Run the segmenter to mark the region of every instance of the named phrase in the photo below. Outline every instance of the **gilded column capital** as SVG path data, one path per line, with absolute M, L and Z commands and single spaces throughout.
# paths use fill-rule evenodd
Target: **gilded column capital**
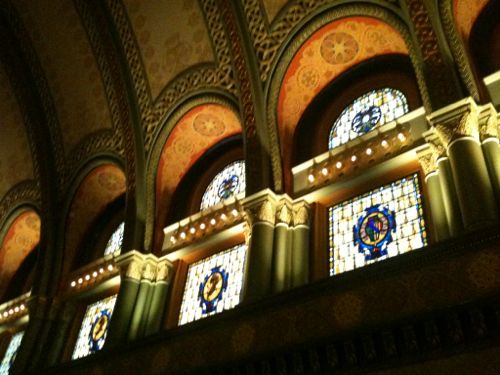
M 173 267 L 173 266 L 169 261 L 165 259 L 166 260 L 160 260 L 157 265 L 156 280 L 158 282 L 167 282 L 170 276 L 171 272 L 170 272 Z
M 275 196 L 273 192 L 267 189 L 248 198 L 244 200 L 243 205 L 244 211 L 245 209 L 246 218 L 250 225 L 260 222 L 265 222 L 274 225 L 276 220 L 276 211 L 277 201 Z
M 276 223 L 281 223 L 285 224 L 290 225 L 292 221 L 292 210 L 288 202 L 284 200 L 280 201 L 279 205 L 276 211 Z
M 142 276 L 144 263 L 145 262 L 144 255 L 134 249 L 117 257 L 116 263 L 120 270 L 122 277 L 136 280 L 140 280 Z
M 157 270 L 156 261 L 152 259 L 147 259 L 144 263 L 142 271 L 142 279 L 152 281 L 156 280 L 157 272 Z
M 417 156 L 420 164 L 424 173 L 426 177 L 437 170 L 437 154 L 430 145 L 426 145 L 421 148 L 417 150 Z
M 440 140 L 447 148 L 454 140 L 466 137 L 472 137 L 479 141 L 479 132 L 478 109 L 476 104 L 471 98 L 467 98 L 443 108 L 431 114 L 428 119 Z
M 493 105 L 490 103 L 480 108 L 479 121 L 479 133 L 481 141 L 485 141 L 485 140 L 490 138 L 494 138 L 498 139 L 498 129 L 499 123 L 498 118 L 498 114 Z
M 293 221 L 295 226 L 300 225 L 304 225 L 309 226 L 310 214 L 310 210 L 311 208 L 309 204 L 305 201 L 299 201 L 294 204 L 293 211 Z

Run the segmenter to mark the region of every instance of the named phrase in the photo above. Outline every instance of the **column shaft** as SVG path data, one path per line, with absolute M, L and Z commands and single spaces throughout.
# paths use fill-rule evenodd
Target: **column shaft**
M 426 177 L 427 188 L 433 226 L 433 232 L 436 242 L 441 241 L 449 237 L 449 231 L 448 222 L 444 205 L 439 175 L 434 172 Z
M 273 267 L 273 292 L 279 292 L 287 289 L 288 287 L 287 280 L 290 269 L 288 268 L 290 255 L 288 243 L 288 234 L 289 226 L 285 223 L 278 223 L 276 226 L 274 236 L 274 247 L 273 252 L 274 256 Z
M 450 165 L 448 158 L 440 158 L 437 163 L 439 171 L 439 175 L 441 191 L 441 195 L 443 199 L 443 204 L 448 224 L 450 237 L 458 236 L 461 233 L 463 226 L 459 203 L 457 194 Z
M 145 335 L 153 334 L 159 331 L 164 315 L 168 292 L 168 283 L 165 281 L 157 281 L 154 288 L 150 304 L 150 307 L 148 315 L 147 324 L 145 331 Z
M 494 194 L 496 199 L 497 207 L 500 207 L 500 148 L 498 143 L 498 139 L 491 138 L 482 143 L 482 148 L 483 152 L 486 162 Z
M 309 234 L 310 230 L 308 225 L 296 225 L 293 231 L 293 239 L 292 262 L 292 286 L 295 287 L 305 284 L 309 281 Z

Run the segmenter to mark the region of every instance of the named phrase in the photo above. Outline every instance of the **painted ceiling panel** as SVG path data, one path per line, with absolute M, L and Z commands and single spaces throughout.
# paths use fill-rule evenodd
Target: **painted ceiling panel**
M 20 182 L 27 179 L 33 179 L 33 167 L 31 155 L 26 132 L 23 122 L 22 116 L 5 72 L 0 65 L 0 200 L 11 187 Z
M 287 0 L 263 0 L 263 2 L 267 15 L 269 22 L 273 21 L 275 17 L 281 9 L 287 2 Z
M 379 55 L 395 53 L 407 54 L 408 52 L 404 41 L 400 34 L 390 26 L 373 18 L 365 17 L 354 17 L 335 21 L 325 26 L 316 32 L 306 41 L 295 55 L 286 72 L 280 92 L 278 108 L 278 120 L 282 150 L 290 150 L 294 130 L 305 109 L 316 95 L 330 82 L 353 66 L 365 60 Z
M 39 241 L 40 237 L 40 218 L 36 212 L 29 210 L 19 215 L 10 226 L 2 242 L 0 250 L 0 296 L 2 296 L 8 287 L 9 281 L 20 266 L 28 254 L 35 248 Z
M 63 136 L 66 153 L 70 152 L 83 137 L 99 129 L 111 126 L 111 119 L 99 70 L 85 32 L 83 28 L 78 15 L 71 1 L 31 0 L 20 0 L 15 3 L 30 34 L 34 45 L 46 74 L 57 110 Z
M 490 0 L 454 0 L 454 13 L 455 19 L 459 29 L 460 34 L 467 40 L 472 29 L 474 22 L 481 12 L 482 10 L 487 4 Z
M 178 74 L 190 66 L 200 63 L 213 61 L 214 57 L 208 32 L 202 12 L 196 0 L 173 1 L 169 0 L 153 0 L 149 1 L 135 0 L 124 0 L 141 52 L 150 86 L 152 97 L 156 98 L 163 88 Z
M 167 212 L 169 201 L 177 186 L 183 177 L 195 162 L 210 148 L 222 140 L 233 135 L 241 133 L 241 126 L 237 115 L 231 110 L 221 105 L 213 104 L 207 104 L 195 108 L 182 117 L 168 138 L 163 149 L 158 169 L 157 182 L 158 212 Z
M 89 227 L 105 209 L 108 205 L 125 192 L 125 177 L 121 169 L 114 165 L 107 164 L 95 168 L 87 175 L 80 185 L 74 197 L 70 210 L 66 230 L 65 257 L 64 272 L 68 271 L 75 256 L 81 245 L 85 234 Z

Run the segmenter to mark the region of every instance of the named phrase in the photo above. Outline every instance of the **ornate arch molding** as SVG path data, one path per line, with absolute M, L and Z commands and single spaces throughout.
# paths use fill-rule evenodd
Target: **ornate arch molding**
M 278 122 L 278 106 L 280 90 L 287 70 L 294 57 L 304 43 L 320 28 L 334 21 L 344 18 L 356 16 L 363 16 L 375 18 L 391 26 L 398 31 L 404 40 L 409 52 L 409 56 L 412 63 L 423 103 L 426 108 L 430 108 L 430 98 L 424 76 L 422 63 L 407 25 L 401 18 L 385 8 L 369 4 L 345 4 L 324 9 L 299 30 L 297 30 L 283 46 L 272 70 L 266 91 L 268 133 L 270 137 L 272 147 L 271 152 L 271 158 L 275 175 L 275 181 L 280 181 L 283 174 L 281 163 Z
M 5 234 L 15 218 L 24 211 L 29 210 L 34 210 L 41 218 L 40 211 L 40 202 L 41 196 L 39 188 L 35 181 L 30 180 L 26 181 L 22 181 L 11 188 L 4 197 L 0 203 L 0 243 L 2 243 Z
M 453 0 L 448 0 L 444 1 L 438 1 L 444 31 L 447 39 L 453 56 L 457 65 L 461 77 L 470 95 L 478 102 L 480 99 L 479 90 L 475 80 L 471 65 L 470 64 L 463 41 L 459 34 L 453 13 Z
M 197 107 L 207 104 L 218 104 L 227 107 L 235 113 L 239 118 L 239 113 L 238 106 L 235 99 L 231 95 L 213 88 L 213 94 L 186 98 L 184 102 L 173 108 L 161 121 L 162 124 L 153 142 L 147 165 L 146 185 L 147 213 L 145 224 L 145 233 L 144 248 L 148 251 L 152 250 L 155 227 L 156 187 L 156 181 L 159 164 L 163 148 L 169 136 L 178 122 L 191 110 Z

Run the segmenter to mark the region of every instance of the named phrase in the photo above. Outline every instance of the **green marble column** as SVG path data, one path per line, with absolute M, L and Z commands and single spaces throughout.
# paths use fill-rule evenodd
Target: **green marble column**
M 148 258 L 145 262 L 137 296 L 135 305 L 130 324 L 128 336 L 129 341 L 132 341 L 143 336 L 147 321 L 148 311 L 154 288 L 154 284 L 156 277 L 156 262 L 148 256 Z
M 443 205 L 448 225 L 448 231 L 451 237 L 458 236 L 463 230 L 463 223 L 458 198 L 453 178 L 449 161 L 447 157 L 442 157 L 438 159 L 437 164 L 439 172 L 438 176 L 441 190 L 441 195 L 443 199 Z
M 244 284 L 242 295 L 243 295 L 242 301 L 246 302 L 256 300 L 270 294 L 272 290 L 272 273 L 274 230 L 276 199 L 271 191 L 266 189 L 262 192 L 257 194 L 244 202 L 244 207 L 246 214 L 247 220 L 251 229 L 251 234 L 246 264 Z
M 309 281 L 310 257 L 310 226 L 309 222 L 310 214 L 310 206 L 304 201 L 300 201 L 295 204 L 293 210 L 293 220 L 294 224 L 292 250 L 292 275 L 291 279 L 292 287 L 296 287 L 305 284 Z
M 141 254 L 136 251 L 131 251 L 122 255 L 117 259 L 117 264 L 120 268 L 121 274 L 120 290 L 118 294 L 117 299 L 111 320 L 107 338 L 104 348 L 105 350 L 119 345 L 127 340 L 130 324 L 136 303 L 139 290 L 143 264 L 143 259 Z
M 483 152 L 487 165 L 488 170 L 490 177 L 493 190 L 498 208 L 500 205 L 500 151 L 499 140 L 494 138 L 490 138 L 482 143 L 482 148 Z
M 277 218 L 274 235 L 273 262 L 273 279 L 272 284 L 274 293 L 280 292 L 289 288 L 289 276 L 291 271 L 290 267 L 291 261 L 291 243 L 289 233 L 290 229 L 289 225 L 292 217 L 290 208 L 284 201 L 278 209 Z
M 62 308 L 59 313 L 55 329 L 51 335 L 51 342 L 49 343 L 50 347 L 47 353 L 46 365 L 49 367 L 59 363 L 65 347 L 68 343 L 67 341 L 70 328 L 74 321 L 76 309 L 74 303 L 70 301 L 67 301 Z
M 157 266 L 157 270 L 156 281 L 150 303 L 150 307 L 148 312 L 147 323 L 145 330 L 145 335 L 150 335 L 158 332 L 161 328 L 161 324 L 164 318 L 165 311 L 168 293 L 169 283 L 172 266 L 167 260 L 161 260 Z

